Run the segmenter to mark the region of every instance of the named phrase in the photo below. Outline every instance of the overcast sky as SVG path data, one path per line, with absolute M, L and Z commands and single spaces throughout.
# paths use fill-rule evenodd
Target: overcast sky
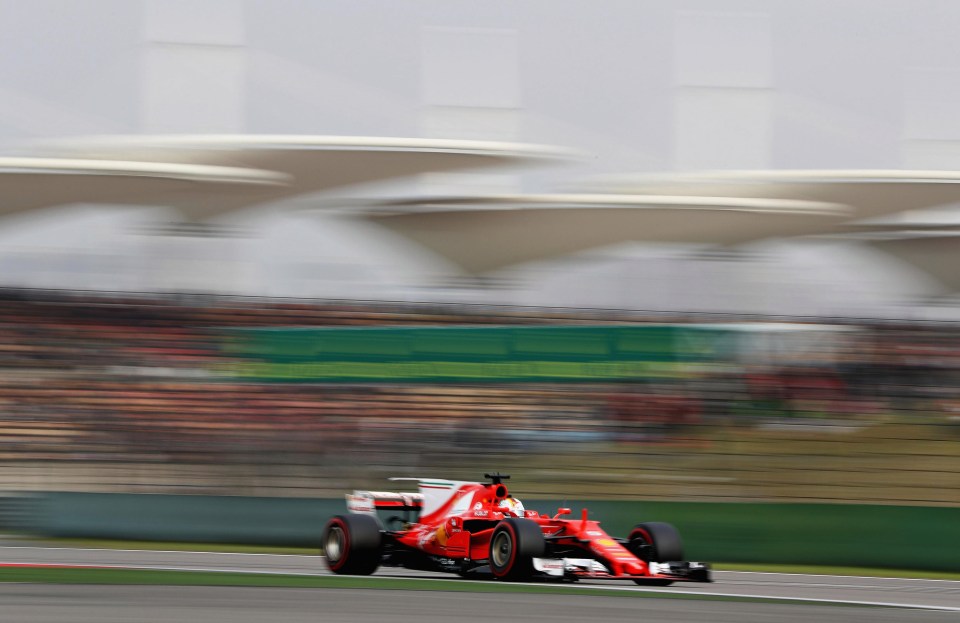
M 582 165 L 538 170 L 519 177 L 505 175 L 421 181 L 418 190 L 460 185 L 504 189 L 555 189 L 594 173 L 725 168 L 960 168 L 960 2 L 949 0 L 655 0 L 432 0 L 410 1 L 385 0 L 0 0 L 0 144 L 13 151 L 24 141 L 84 134 L 202 132 L 416 136 L 524 141 L 572 146 L 591 155 Z M 268 238 L 298 236 L 315 241 L 314 249 L 282 253 L 269 241 L 236 243 L 231 254 L 257 258 L 243 287 L 263 291 L 312 288 L 319 294 L 363 282 L 358 294 L 414 278 L 391 274 L 390 250 L 358 251 L 366 236 L 332 225 L 304 234 L 302 221 L 277 218 L 263 225 Z M 57 228 L 78 232 L 60 216 L 45 229 L 16 223 L 0 242 L 20 255 L 46 241 L 56 248 L 82 248 L 80 241 L 64 242 Z M 109 239 L 119 254 L 147 253 L 113 218 L 86 212 L 98 231 L 98 249 Z M 291 282 L 289 265 L 320 274 Z M 315 244 L 330 231 L 337 231 L 330 244 Z M 89 283 L 110 281 L 103 273 Z

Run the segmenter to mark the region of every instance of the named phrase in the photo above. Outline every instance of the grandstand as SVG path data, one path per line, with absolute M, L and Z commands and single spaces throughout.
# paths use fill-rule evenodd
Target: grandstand
M 0 490 L 141 491 L 324 497 L 354 486 L 375 484 L 386 476 L 424 473 L 471 474 L 494 463 L 525 474 L 523 488 L 547 496 L 572 481 L 576 489 L 593 496 L 658 499 L 811 501 L 816 500 L 929 504 L 957 504 L 956 460 L 960 450 L 955 393 L 960 362 L 960 333 L 951 325 L 851 323 L 848 319 L 843 347 L 818 356 L 816 347 L 791 350 L 793 359 L 743 360 L 683 378 L 611 383 L 376 383 L 372 384 L 240 382 L 220 375 L 223 332 L 238 327 L 518 326 L 569 325 L 646 326 L 664 318 L 635 312 L 615 316 L 605 311 L 331 301 L 251 299 L 15 290 L 0 295 L 0 368 Z M 701 323 L 705 318 L 673 316 L 672 324 Z

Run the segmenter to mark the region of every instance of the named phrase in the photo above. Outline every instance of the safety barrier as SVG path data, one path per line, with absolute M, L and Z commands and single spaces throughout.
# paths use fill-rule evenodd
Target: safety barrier
M 575 516 L 583 506 L 614 536 L 624 536 L 633 524 L 645 521 L 663 521 L 675 524 L 684 538 L 688 558 L 710 561 L 796 564 L 960 571 L 955 545 L 960 542 L 960 508 L 839 504 L 714 503 L 583 500 L 527 500 L 527 506 L 551 514 L 560 505 L 573 508 Z M 39 493 L 33 500 L 31 525 L 38 536 L 313 546 L 319 547 L 319 533 L 329 515 L 346 511 L 343 499 L 322 499 L 180 495 L 71 493 Z

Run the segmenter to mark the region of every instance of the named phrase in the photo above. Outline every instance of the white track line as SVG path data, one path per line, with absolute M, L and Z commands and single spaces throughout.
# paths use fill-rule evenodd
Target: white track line
M 672 590 L 635 589 L 628 587 L 606 586 L 589 586 L 593 589 L 620 591 L 637 591 L 649 593 L 656 593 L 686 595 L 697 595 L 753 599 L 774 601 L 809 602 L 814 603 L 860 605 L 864 606 L 889 607 L 943 611 L 960 612 L 960 607 L 942 606 L 893 602 L 888 602 L 819 598 L 759 595 L 744 593 L 699 592 L 693 593 L 688 593 Z

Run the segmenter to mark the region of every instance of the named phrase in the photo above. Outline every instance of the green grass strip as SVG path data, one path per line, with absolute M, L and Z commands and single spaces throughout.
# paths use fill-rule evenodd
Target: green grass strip
M 315 548 L 236 544 L 165 542 L 94 539 L 50 538 L 34 541 L 27 537 L 23 536 L 16 539 L 23 545 L 35 545 L 39 547 L 64 547 L 106 549 L 121 549 L 155 551 L 186 551 L 299 555 L 316 555 L 320 554 L 319 545 Z M 841 575 L 875 577 L 960 580 L 960 572 L 877 568 L 820 566 L 812 565 L 746 563 L 712 563 L 713 568 L 717 570 L 804 574 Z
M 295 588 L 439 591 L 453 592 L 554 594 L 602 597 L 619 597 L 786 604 L 872 607 L 838 602 L 812 602 L 799 599 L 761 598 L 683 593 L 668 593 L 638 590 L 622 591 L 599 590 L 568 585 L 549 585 L 513 584 L 495 581 L 467 581 L 456 579 L 382 578 L 374 576 L 310 576 L 188 571 L 90 568 L 12 568 L 0 568 L 0 582 L 44 584 L 197 586 L 238 587 L 274 587 Z
M 883 578 L 896 578 L 917 579 L 960 580 L 960 572 L 874 568 L 821 566 L 811 565 L 765 564 L 733 563 L 717 563 L 712 565 L 713 570 L 797 574 L 874 577 Z
M 33 540 L 28 537 L 17 537 L 18 545 L 44 547 L 62 547 L 77 548 L 157 551 L 178 551 L 232 553 L 245 553 L 299 555 L 318 555 L 320 551 L 319 542 L 316 548 L 304 547 L 211 543 L 132 541 L 100 539 L 48 538 Z

